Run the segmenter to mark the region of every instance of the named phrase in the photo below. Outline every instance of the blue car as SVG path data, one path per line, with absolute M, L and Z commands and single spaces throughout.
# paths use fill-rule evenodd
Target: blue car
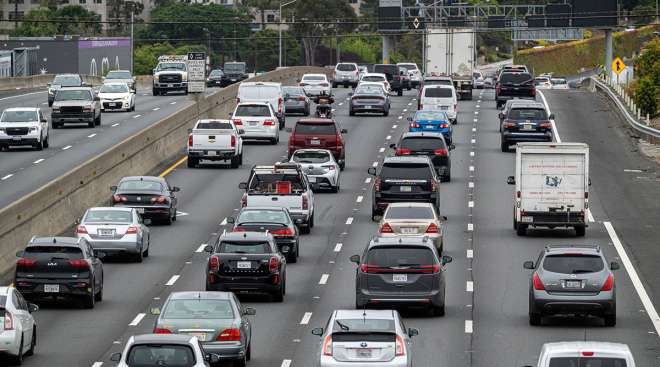
M 431 132 L 442 133 L 448 145 L 452 143 L 452 125 L 446 113 L 442 111 L 428 110 L 418 110 L 413 117 L 408 117 L 408 121 L 410 121 L 409 130 L 411 132 Z

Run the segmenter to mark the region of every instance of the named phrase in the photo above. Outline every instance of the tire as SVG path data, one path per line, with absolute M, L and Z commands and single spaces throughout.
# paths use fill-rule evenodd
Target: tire
M 575 228 L 576 236 L 579 237 L 583 237 L 585 236 L 586 228 L 585 226 L 576 226 Z
M 341 171 L 343 171 L 345 168 L 345 159 L 343 159 L 339 162 L 340 170 Z
M 442 305 L 438 306 L 432 306 L 432 312 L 434 316 L 438 316 L 441 317 L 445 316 L 445 307 L 444 302 Z
M 238 359 L 233 361 L 232 363 L 232 367 L 246 367 L 247 361 L 246 362 L 247 357 L 245 355 L 242 359 Z
M 307 225 L 308 226 L 303 226 L 298 229 L 300 229 L 300 233 L 303 234 L 309 234 L 311 232 L 311 228 Z
M 458 119 L 456 118 L 452 120 L 452 125 L 457 125 L 458 123 Z
M 292 251 L 289 252 L 289 254 L 287 254 L 287 263 L 296 263 L 297 261 L 297 257 L 295 251 L 294 253 L 292 248 Z
M 196 158 L 190 157 L 189 155 L 187 162 L 187 167 L 190 168 L 196 168 L 199 163 L 199 160 Z
M 18 353 L 18 355 L 13 357 L 13 364 L 17 366 L 18 366 L 22 365 L 24 356 L 23 353 L 23 338 L 21 338 L 20 345 Z
M 332 82 L 334 83 L 332 83 L 332 88 L 337 88 L 337 83 Z
M 403 89 L 398 89 L 397 92 L 397 96 L 402 96 L 403 94 Z
M 100 126 L 101 124 L 101 115 L 100 113 L 97 119 L 95 119 L 95 124 L 96 126 Z
M 96 119 L 92 119 L 94 120 L 88 122 L 88 127 L 91 128 L 95 128 L 96 124 Z
M 387 117 L 388 115 L 389 117 L 389 109 L 388 109 L 383 112 L 383 116 Z
M 92 285 L 92 291 L 90 295 L 86 296 L 83 300 L 83 307 L 87 309 L 93 309 L 95 305 L 96 295 L 95 285 Z M 96 281 L 92 280 L 92 284 Z
M 144 250 L 143 254 L 143 258 L 144 256 L 145 258 L 149 257 L 150 244 L 150 240 L 149 239 L 148 244 L 146 250 Z
M 542 321 L 542 318 L 540 314 L 536 313 L 529 313 L 529 324 L 532 326 L 540 326 Z
M 152 95 L 154 96 L 158 96 L 160 94 L 158 89 L 154 88 L 152 90 Z
M 52 122 L 51 121 L 51 125 L 53 129 L 57 129 L 61 127 L 60 123 Z
M 164 218 L 164 223 L 167 225 L 172 225 L 173 222 L 172 217 L 173 216 L 169 215 L 168 216 L 165 220 Z
M 239 157 L 238 155 L 231 158 L 231 164 L 230 162 L 231 168 L 235 169 L 239 168 L 240 162 L 240 155 Z
M 41 141 L 40 141 L 36 144 L 35 145 L 35 149 L 38 151 L 42 151 L 44 147 L 44 143 L 42 139 Z
M 102 286 L 100 291 L 95 295 L 95 301 L 97 302 L 101 302 L 103 299 L 103 286 Z
M 607 315 L 609 314 L 604 315 L 604 325 L 607 327 L 612 327 L 616 326 L 616 313 Z
M 519 236 L 525 236 L 527 232 L 527 225 L 523 224 L 518 224 L 516 230 L 516 234 Z
M 32 339 L 31 343 L 30 348 L 25 354 L 27 356 L 33 356 L 35 352 L 37 340 L 37 330 L 35 325 L 33 328 L 32 335 Z
M 515 217 L 514 215 L 513 222 L 513 229 L 516 230 L 517 230 L 518 225 Z
M 501 142 L 501 151 L 504 152 L 509 152 L 509 147 L 508 143 L 504 142 Z
M 184 91 L 184 95 L 188 95 L 188 91 L 186 88 Z
M 49 135 L 46 135 L 46 138 L 44 139 L 43 146 L 44 148 L 48 148 L 49 146 Z
M 133 258 L 134 262 L 138 263 L 142 263 L 143 261 L 143 253 L 142 249 L 140 249 L 137 254 L 133 255 Z
M 376 209 L 372 207 L 372 211 L 371 216 L 372 221 L 376 221 L 376 218 L 379 214 Z
M 306 106 L 304 113 L 304 116 L 307 117 L 310 115 L 310 110 L 309 106 Z
M 451 174 L 449 173 L 443 176 L 443 181 L 446 182 L 450 182 L 451 180 Z
M 240 155 L 239 165 L 243 165 L 243 156 L 242 151 Z
M 355 116 L 355 112 L 351 109 L 349 109 L 349 116 Z
M 52 107 L 53 102 L 52 101 L 48 101 L 48 107 Z
M 279 303 L 283 302 L 284 298 L 284 286 L 285 282 L 283 279 L 283 282 L 280 288 L 280 290 L 272 294 L 273 301 Z
M 340 187 L 339 183 L 335 186 L 331 187 L 331 192 L 336 193 L 338 193 L 340 191 Z
M 249 361 L 251 360 L 251 341 L 248 345 L 246 352 L 246 360 Z

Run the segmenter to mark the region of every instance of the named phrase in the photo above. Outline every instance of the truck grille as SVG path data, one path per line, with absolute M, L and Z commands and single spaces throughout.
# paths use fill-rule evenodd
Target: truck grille
M 28 133 L 29 128 L 25 127 L 9 127 L 5 129 L 7 135 L 15 135 L 13 136 L 27 135 Z
M 181 75 L 177 74 L 163 74 L 159 75 L 159 81 L 163 83 L 180 83 L 181 81 Z
M 81 106 L 61 106 L 60 109 L 61 113 L 66 114 L 78 114 L 82 113 L 83 109 Z

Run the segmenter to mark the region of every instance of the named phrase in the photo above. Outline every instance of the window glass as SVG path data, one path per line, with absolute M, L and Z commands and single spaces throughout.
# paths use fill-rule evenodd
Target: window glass
M 288 224 L 289 222 L 286 213 L 280 210 L 270 210 L 252 209 L 247 210 L 242 210 L 238 218 L 237 224 L 256 223 L 275 223 Z
M 430 220 L 435 219 L 434 213 L 432 207 L 391 207 L 391 206 L 387 208 L 385 215 L 385 219 L 408 219 L 413 220 L 417 219 Z
M 90 101 L 93 99 L 91 94 L 89 90 L 57 90 L 55 97 L 55 101 L 62 101 L 77 100 Z
M 269 107 L 265 105 L 239 105 L 236 109 L 234 116 L 239 117 L 271 117 L 271 113 Z
M 54 79 L 52 83 L 54 85 L 58 85 L 64 87 L 79 86 L 83 83 L 80 77 L 76 75 L 69 75 L 67 76 L 59 75 L 54 78 Z
M 596 255 L 562 254 L 564 255 L 554 255 L 546 256 L 543 263 L 543 269 L 551 272 L 567 274 L 577 274 L 598 272 L 604 269 L 604 264 L 602 258 Z
M 127 85 L 123 84 L 105 84 L 100 88 L 100 92 L 103 93 L 126 93 L 129 91 Z
M 187 70 L 186 65 L 185 63 L 181 63 L 177 62 L 177 63 L 172 62 L 169 62 L 165 63 L 159 63 L 157 67 L 157 71 L 185 71 Z
M 222 253 L 247 254 L 265 254 L 270 253 L 270 246 L 268 242 L 238 242 L 222 241 L 218 247 L 217 252 Z
M 206 122 L 200 122 L 196 127 L 196 129 L 211 129 L 224 130 L 233 129 L 233 125 L 232 124 L 228 122 L 214 121 L 208 121 Z
M 70 260 L 83 258 L 83 254 L 81 248 L 76 247 L 49 245 L 41 245 L 37 246 L 30 246 L 26 248 L 23 254 L 24 258 L 40 260 L 48 260 L 54 257 Z
M 399 148 L 409 149 L 413 151 L 429 151 L 447 149 L 446 145 L 442 138 L 438 137 L 434 138 L 424 137 L 408 137 L 401 140 L 399 144 Z
M 336 129 L 334 124 L 310 123 L 297 122 L 295 129 L 295 134 L 325 135 L 337 135 Z
M 530 108 L 516 108 L 511 110 L 508 114 L 508 119 L 515 119 L 526 120 L 524 119 L 533 120 L 546 120 L 548 116 L 544 109 Z
M 171 299 L 166 305 L 162 315 L 163 319 L 234 319 L 234 314 L 233 309 L 229 300 L 215 299 Z
M 449 88 L 441 88 L 438 87 L 434 88 L 426 88 L 424 92 L 424 97 L 437 98 L 452 98 L 453 96 L 453 89 Z
M 173 367 L 193 367 L 196 363 L 192 347 L 185 345 L 151 344 L 135 345 L 129 350 L 126 360 L 127 364 L 131 367 L 160 367 L 164 366 Z
M 277 193 L 277 187 L 280 182 L 290 182 L 292 192 L 303 190 L 303 181 L 299 175 L 292 173 L 260 173 L 254 175 L 250 182 L 249 190 L 259 193 L 271 193 L 269 194 Z
M 330 161 L 330 155 L 328 152 L 320 151 L 296 151 L 293 156 L 293 161 L 299 163 L 324 163 Z
M 126 71 L 111 71 L 106 75 L 106 79 L 131 79 L 131 75 L 130 72 Z
M 624 359 L 614 358 L 595 358 L 591 357 L 589 358 L 567 357 L 556 357 L 550 359 L 549 367 L 626 367 L 627 365 Z
M 130 211 L 122 210 L 109 210 L 95 209 L 93 210 L 89 210 L 85 216 L 83 222 L 92 222 L 115 223 L 132 223 L 132 216 Z
M 532 81 L 533 79 L 530 74 L 526 73 L 515 73 L 507 72 L 502 74 L 500 78 L 500 82 L 504 84 L 523 84 Z
M 411 163 L 399 164 L 385 163 L 381 172 L 381 176 L 385 179 L 391 178 L 394 179 L 419 179 L 430 180 L 432 176 L 431 170 L 427 164 L 421 164 Z
M 434 264 L 434 257 L 433 253 L 430 249 L 422 247 L 409 246 L 382 246 L 371 248 L 367 254 L 367 259 L 365 263 L 371 266 L 387 267 L 426 266 Z
M 118 187 L 118 191 L 143 191 L 162 192 L 164 186 L 159 182 L 148 180 L 127 180 L 121 182 Z
M 337 66 L 337 70 L 340 71 L 355 71 L 357 70 L 355 65 L 351 64 L 338 64 Z
M 394 320 L 389 319 L 358 318 L 360 319 L 335 319 L 333 326 L 333 332 L 340 332 L 344 331 L 357 332 L 395 332 Z

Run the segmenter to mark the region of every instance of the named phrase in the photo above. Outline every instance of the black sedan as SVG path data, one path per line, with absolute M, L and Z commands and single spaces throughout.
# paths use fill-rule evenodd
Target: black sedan
M 173 193 L 180 191 L 179 187 L 171 187 L 164 178 L 152 176 L 130 176 L 122 178 L 117 186 L 112 186 L 110 191 L 113 191 L 112 200 L 113 206 L 129 207 L 136 208 L 143 218 L 158 219 L 162 220 L 168 225 L 177 220 L 177 199 Z
M 224 72 L 220 69 L 213 69 L 209 74 L 206 81 L 206 86 L 209 87 L 222 87 L 222 79 L 224 75 Z
M 383 88 L 376 84 L 360 84 L 355 90 L 351 97 L 349 109 L 349 115 L 353 116 L 357 113 L 380 113 L 384 116 L 388 116 L 390 108 L 390 100 L 389 96 Z
M 274 238 L 279 249 L 286 257 L 288 262 L 295 263 L 299 255 L 299 233 L 296 224 L 291 218 L 287 209 L 279 207 L 246 207 L 242 208 L 236 219 L 230 217 L 227 221 L 233 225 L 232 232 L 263 232 L 268 231 Z
M 286 291 L 286 258 L 278 249 L 273 236 L 266 232 L 234 232 L 222 234 L 214 245 L 207 245 L 204 250 L 210 254 L 206 271 L 206 291 L 230 291 L 237 294 L 254 293 L 270 294 L 275 302 L 282 302 Z
M 303 87 L 293 86 L 286 86 L 282 87 L 284 98 L 284 102 L 286 114 L 302 114 L 305 116 L 309 116 L 310 112 L 310 107 L 311 103 L 309 98 L 304 91 Z

